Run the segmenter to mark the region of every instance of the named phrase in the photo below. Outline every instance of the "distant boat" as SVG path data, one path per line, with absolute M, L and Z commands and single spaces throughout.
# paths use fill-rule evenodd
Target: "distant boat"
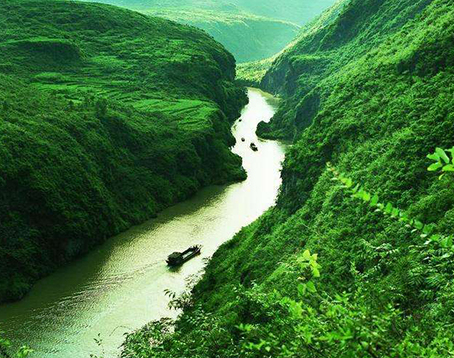
M 250 148 L 254 151 L 258 151 L 258 148 L 255 143 L 251 143 L 250 146 Z
M 174 267 L 179 266 L 183 264 L 201 253 L 201 247 L 200 245 L 196 245 L 189 248 L 183 252 L 175 252 L 168 256 L 167 260 L 166 261 L 168 265 L 169 266 Z

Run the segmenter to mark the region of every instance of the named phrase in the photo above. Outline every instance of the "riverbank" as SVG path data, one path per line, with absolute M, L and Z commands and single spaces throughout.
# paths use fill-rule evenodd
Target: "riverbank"
M 156 216 L 163 209 L 188 198 L 207 185 L 230 183 L 246 179 L 240 158 L 229 151 L 235 141 L 229 129 L 247 101 L 244 89 L 235 83 L 235 59 L 224 47 L 200 30 L 158 18 L 147 17 L 139 13 L 102 4 L 45 0 L 0 2 L 0 81 L 2 85 L 0 89 L 0 193 L 0 302 L 21 299 L 36 281 L 84 254 L 114 235 Z
M 454 7 L 451 1 L 400 0 L 382 1 L 348 1 L 330 25 L 305 34 L 273 63 L 265 81 L 271 90 L 282 94 L 284 100 L 269 126 L 264 124 L 260 133 L 273 138 L 292 138 L 295 142 L 286 153 L 278 202 L 275 206 L 218 250 L 205 269 L 203 278 L 195 287 L 187 307 L 175 326 L 156 325 L 129 338 L 124 358 L 141 356 L 157 358 L 218 357 L 265 358 L 288 357 L 370 357 L 390 358 L 451 357 L 454 349 L 453 240 L 454 206 L 454 178 L 451 174 L 454 130 L 454 49 L 452 42 L 454 31 Z
M 74 358 L 86 358 L 91 353 L 100 353 L 100 349 L 93 340 L 100 333 L 108 358 L 115 355 L 124 338 L 123 334 L 138 329 L 150 321 L 176 313 L 168 310 L 168 298 L 164 293 L 165 288 L 180 293 L 185 289 L 187 278 L 203 269 L 206 258 L 211 256 L 221 244 L 230 239 L 236 232 L 256 219 L 274 203 L 280 183 L 280 169 L 285 147 L 274 141 L 260 141 L 255 134 L 255 129 L 259 121 L 271 119 L 278 102 L 270 96 L 258 90 L 249 90 L 250 100 L 241 117 L 231 128 L 237 143 L 232 151 L 243 158 L 243 165 L 249 175 L 246 181 L 226 186 L 216 186 L 203 189 L 189 200 L 164 210 L 157 218 L 135 227 L 107 241 L 85 256 L 37 283 L 29 295 L 19 302 L 0 306 L 0 321 L 7 337 L 14 342 L 27 343 L 36 351 L 31 358 L 60 358 L 65 355 Z M 202 255 L 192 260 L 175 272 L 170 272 L 165 265 L 165 259 L 169 253 L 187 248 L 194 244 L 203 244 Z M 259 152 L 253 152 L 249 147 L 250 142 L 256 142 Z

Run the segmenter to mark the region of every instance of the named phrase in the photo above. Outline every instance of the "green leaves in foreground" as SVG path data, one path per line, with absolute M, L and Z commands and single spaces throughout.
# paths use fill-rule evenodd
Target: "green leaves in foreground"
M 3 358 L 25 358 L 29 356 L 33 351 L 33 350 L 26 346 L 23 346 L 19 348 L 16 352 L 11 354 L 9 353 L 8 352 L 11 346 L 11 342 L 9 340 L 5 339 L 1 336 L 2 332 L 0 332 L 0 357 Z
M 454 172 L 454 147 L 447 150 L 440 148 L 436 148 L 435 152 L 426 157 L 430 159 L 435 162 L 431 164 L 428 168 L 429 171 L 437 172 L 441 173 L 440 180 L 446 173 L 450 172 Z
M 381 212 L 404 223 L 407 227 L 412 229 L 412 232 L 419 232 L 421 238 L 427 238 L 426 244 L 434 243 L 438 243 L 440 247 L 453 250 L 454 240 L 453 236 L 447 236 L 434 233 L 435 225 L 431 224 L 425 224 L 420 221 L 410 217 L 407 213 L 399 209 L 389 202 L 385 204 L 380 202 L 379 196 L 368 192 L 358 184 L 355 187 L 353 180 L 340 173 L 328 162 L 327 168 L 333 175 L 333 181 L 339 181 L 345 189 L 349 190 L 352 197 L 362 200 L 367 203 L 372 207 L 374 207 L 376 212 Z M 439 170 L 432 168 L 438 167 L 444 172 L 441 176 L 450 171 L 453 167 L 454 154 L 454 147 L 447 151 L 439 148 L 433 153 L 427 157 L 436 161 L 427 169 L 431 171 Z M 448 156 L 446 152 L 451 153 L 451 160 Z
M 274 311 L 272 324 L 265 323 L 241 325 L 237 326 L 244 336 L 243 346 L 250 357 L 335 357 L 331 353 L 335 351 L 340 353 L 338 357 L 444 357 L 454 346 L 450 341 L 437 332 L 430 347 L 412 343 L 420 332 L 411 323 L 408 335 L 400 341 L 396 340 L 394 344 L 388 343 L 395 338 L 394 333 L 406 319 L 405 314 L 398 306 L 389 303 L 381 306 L 379 316 L 368 307 L 370 296 L 363 291 L 362 281 L 358 279 L 358 286 L 350 292 L 331 293 L 320 283 L 316 284 L 316 280 L 320 275 L 317 255 L 307 250 L 295 256 L 293 268 L 298 280 L 297 287 L 297 295 L 281 297 L 278 301 L 285 312 Z M 441 259 L 448 263 L 452 256 L 453 244 L 453 237 L 434 233 L 436 226 L 426 224 L 413 218 L 389 202 L 385 203 L 381 202 L 379 196 L 366 191 L 361 185 L 337 171 L 332 165 L 328 163 L 328 169 L 333 175 L 333 181 L 337 181 L 354 198 L 361 200 L 376 211 L 400 221 L 414 233 L 418 233 L 422 239 L 427 238 L 426 242 L 418 247 L 415 256 L 421 251 L 426 262 L 429 255 L 434 254 L 436 265 L 440 265 Z M 445 151 L 437 150 L 437 157 L 447 165 L 450 160 Z M 434 275 L 427 280 L 435 284 L 440 281 L 440 276 Z M 271 300 L 265 306 L 268 311 L 276 297 L 267 296 Z M 435 247 L 425 250 L 424 246 L 436 243 Z

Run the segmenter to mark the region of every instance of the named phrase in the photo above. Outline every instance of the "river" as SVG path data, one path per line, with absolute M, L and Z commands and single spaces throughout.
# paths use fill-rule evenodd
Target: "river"
M 35 351 L 30 358 L 89 358 L 91 352 L 99 354 L 102 349 L 107 357 L 117 357 L 125 333 L 137 329 L 152 320 L 176 314 L 167 307 L 169 301 L 164 292 L 165 288 L 179 293 L 184 290 L 187 278 L 203 269 L 206 258 L 211 256 L 221 244 L 227 241 L 244 226 L 248 225 L 274 204 L 280 183 L 280 171 L 285 149 L 284 145 L 273 141 L 260 141 L 255 134 L 256 125 L 261 121 L 268 121 L 276 111 L 277 99 L 256 89 L 249 89 L 249 103 L 244 109 L 241 117 L 231 129 L 238 142 L 232 150 L 243 157 L 243 165 L 249 175 L 246 181 L 226 186 L 206 187 L 191 199 L 176 205 L 160 213 L 157 218 L 135 227 L 111 239 L 80 259 L 39 281 L 25 298 L 18 302 L 0 306 L 0 328 L 12 342 L 30 345 Z M 194 244 L 203 244 L 202 255 L 193 259 L 174 272 L 169 271 L 165 263 L 166 256 L 174 251 L 183 250 Z M 260 150 L 253 152 L 248 146 L 254 141 Z M 99 334 L 103 344 L 99 347 L 94 340 Z

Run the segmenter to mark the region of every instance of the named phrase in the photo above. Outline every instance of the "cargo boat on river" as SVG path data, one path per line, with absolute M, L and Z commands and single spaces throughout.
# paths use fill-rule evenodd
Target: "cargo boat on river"
M 189 248 L 183 252 L 175 252 L 168 256 L 167 260 L 166 261 L 168 265 L 168 266 L 173 267 L 179 266 L 193 258 L 201 253 L 201 247 L 200 245 L 196 245 Z

